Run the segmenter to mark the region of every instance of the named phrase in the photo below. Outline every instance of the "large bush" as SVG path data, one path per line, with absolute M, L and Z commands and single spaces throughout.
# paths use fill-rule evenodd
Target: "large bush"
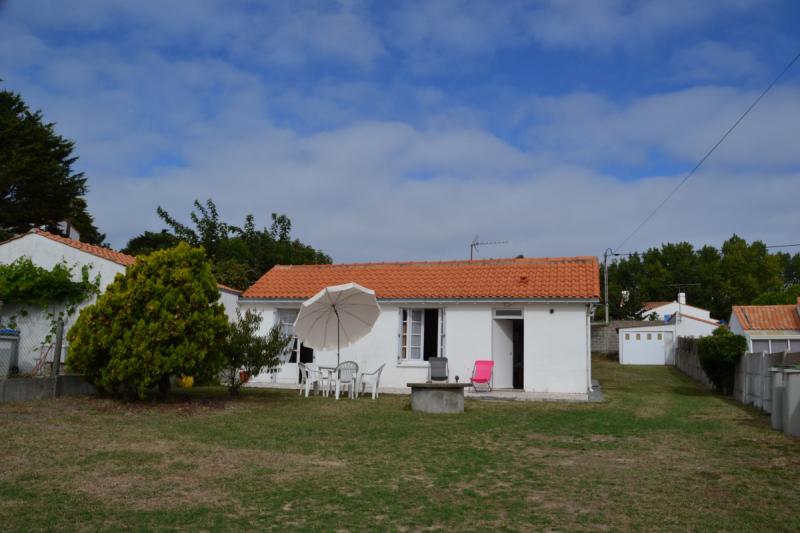
M 279 325 L 273 326 L 265 337 L 257 333 L 263 320 L 261 315 L 248 309 L 243 316 L 237 309 L 237 321 L 231 324 L 224 348 L 226 363 L 223 379 L 232 394 L 236 394 L 243 383 L 242 378 L 242 373 L 249 377 L 254 376 L 266 370 L 273 369 L 279 365 L 279 355 L 285 351 L 292 337 L 283 333 Z
M 94 305 L 84 309 L 68 335 L 69 349 L 67 364 L 74 370 L 81 372 L 99 388 L 109 391 L 120 391 L 142 397 L 155 385 L 159 385 L 163 392 L 168 386 L 170 376 L 177 374 L 191 375 L 201 379 L 209 379 L 218 374 L 224 363 L 222 348 L 228 329 L 228 322 L 219 298 L 218 288 L 203 250 L 182 243 L 176 247 L 141 257 L 111 284 Z
M 711 336 L 699 338 L 698 349 L 700 363 L 705 373 L 718 390 L 723 394 L 730 395 L 733 391 L 736 365 L 746 350 L 747 344 L 745 337 L 734 334 L 724 327 L 718 327 Z

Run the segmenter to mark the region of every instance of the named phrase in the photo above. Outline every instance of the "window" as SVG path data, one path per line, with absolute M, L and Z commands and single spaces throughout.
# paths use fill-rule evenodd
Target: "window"
M 770 352 L 769 340 L 752 340 L 752 352 L 755 353 L 766 352 Z
M 776 353 L 790 350 L 789 349 L 789 339 L 772 339 L 771 342 L 770 353 Z
M 658 333 L 657 336 L 657 340 L 662 340 L 663 338 L 663 337 L 662 333 Z
M 636 336 L 636 340 L 641 340 L 641 334 L 638 334 L 637 332 Z
M 647 333 L 647 341 L 652 340 L 652 335 L 651 333 Z
M 521 309 L 496 309 L 494 312 L 494 316 L 497 318 L 522 319 L 523 317 L 523 313 Z
M 431 357 L 444 356 L 445 335 L 444 320 L 444 310 L 437 308 L 402 308 L 400 312 L 399 347 L 399 359 L 407 361 L 420 361 L 427 360 Z
M 283 333 L 293 337 L 292 341 L 284 354 L 282 354 L 281 359 L 284 362 L 294 363 L 298 362 L 299 344 L 297 339 L 294 335 L 293 326 L 298 314 L 298 310 L 294 309 L 277 309 L 277 321 Z
M 625 340 L 630 340 L 630 335 L 631 334 L 627 333 L 625 335 Z

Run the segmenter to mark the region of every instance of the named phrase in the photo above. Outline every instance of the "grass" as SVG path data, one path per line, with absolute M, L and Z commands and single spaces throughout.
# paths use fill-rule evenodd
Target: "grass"
M 407 397 L 384 395 L 377 402 L 303 398 L 286 391 L 251 390 L 231 402 L 220 389 L 195 390 L 164 404 L 127 404 L 107 399 L 80 398 L 0 405 L 0 439 L 4 449 L 0 465 L 0 529 L 7 531 L 82 530 L 454 530 L 800 530 L 800 442 L 768 429 L 768 417 L 704 390 L 670 368 L 625 367 L 596 358 L 593 375 L 601 381 L 607 401 L 601 404 L 582 404 L 467 401 L 465 415 L 423 415 L 409 411 Z

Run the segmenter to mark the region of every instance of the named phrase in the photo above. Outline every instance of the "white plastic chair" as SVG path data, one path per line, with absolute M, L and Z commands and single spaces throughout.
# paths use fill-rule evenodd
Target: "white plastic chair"
M 306 364 L 300 363 L 299 366 L 302 374 L 301 393 L 305 390 L 305 396 L 308 398 L 311 386 L 314 386 L 318 394 L 323 386 L 323 381 L 321 373 L 313 363 Z
M 382 364 L 378 369 L 370 373 L 362 372 L 359 377 L 359 384 L 357 388 L 360 392 L 360 395 L 364 395 L 367 383 L 372 387 L 372 398 L 373 400 L 377 399 L 381 373 L 386 364 Z
M 358 383 L 358 364 L 353 361 L 344 361 L 337 366 L 331 379 L 335 380 L 335 397 L 338 401 L 341 392 L 344 388 L 348 388 L 348 396 L 352 399 L 356 399 L 356 391 Z

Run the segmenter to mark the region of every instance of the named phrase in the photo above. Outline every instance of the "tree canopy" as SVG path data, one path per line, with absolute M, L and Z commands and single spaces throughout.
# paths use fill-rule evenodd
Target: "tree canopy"
M 68 220 L 80 232 L 82 241 L 100 245 L 106 236 L 99 233 L 90 214 L 84 197 L 87 191 L 86 179 L 82 173 L 73 171 L 73 166 L 78 158 L 73 153 L 75 143 L 62 137 L 55 132 L 55 125 L 44 121 L 41 111 L 31 112 L 19 94 L 0 89 L 0 241 L 16 233 L 26 232 L 32 227 L 44 227 L 59 234 L 58 223 Z
M 331 262 L 331 258 L 322 252 L 291 237 L 291 221 L 286 215 L 273 213 L 271 227 L 257 230 L 252 213 L 246 216 L 244 225 L 240 227 L 222 221 L 214 201 L 209 198 L 204 205 L 195 199 L 194 209 L 190 213 L 191 226 L 181 223 L 160 206 L 156 212 L 169 228 L 158 233 L 146 232 L 130 240 L 123 251 L 132 255 L 148 253 L 154 250 L 174 246 L 175 242 L 182 241 L 194 246 L 203 246 L 211 262 L 214 274 L 219 282 L 238 289 L 246 289 L 275 264 L 325 264 Z
M 718 249 L 707 245 L 696 250 L 690 243 L 668 243 L 644 252 L 619 257 L 609 263 L 609 292 L 610 314 L 612 318 L 639 317 L 644 301 L 673 301 L 681 290 L 687 293 L 688 303 L 711 311 L 712 317 L 727 320 L 730 316 L 732 306 L 753 304 L 761 294 L 779 293 L 800 274 L 800 254 L 770 253 L 765 244 L 759 240 L 749 243 L 735 234 Z M 626 302 L 621 301 L 620 294 L 625 289 L 630 295 Z

